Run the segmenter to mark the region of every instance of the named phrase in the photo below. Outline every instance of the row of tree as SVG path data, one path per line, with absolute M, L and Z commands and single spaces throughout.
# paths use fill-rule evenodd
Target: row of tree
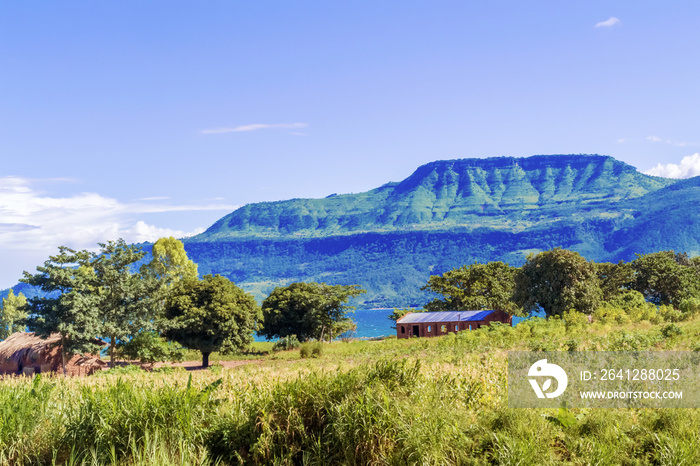
M 677 308 L 683 301 L 700 295 L 700 257 L 689 258 L 687 254 L 668 251 L 639 255 L 632 262 L 598 263 L 586 260 L 576 252 L 560 248 L 555 249 L 528 256 L 525 264 L 519 269 L 502 262 L 476 263 L 430 277 L 425 289 L 441 295 L 426 305 L 426 310 L 433 311 L 475 309 L 499 309 L 514 315 L 523 315 L 533 311 L 544 310 L 547 316 L 561 315 L 570 309 L 589 314 L 606 302 L 611 303 L 634 299 L 641 299 L 659 305 L 671 305 Z
M 66 357 L 75 353 L 99 353 L 106 339 L 109 344 L 110 366 L 114 364 L 117 350 L 127 356 L 153 361 L 175 357 L 178 351 L 166 342 L 172 342 L 201 352 L 203 366 L 208 366 L 209 355 L 214 351 L 231 352 L 242 350 L 250 346 L 255 332 L 268 338 L 296 335 L 300 340 L 331 338 L 353 327 L 353 322 L 347 315 L 347 300 L 365 291 L 356 286 L 332 286 L 321 283 L 294 283 L 286 287 L 276 288 L 260 307 L 252 296 L 224 277 L 208 275 L 199 280 L 196 264 L 187 257 L 183 243 L 171 237 L 158 240 L 153 246 L 151 261 L 145 262 L 146 252 L 121 240 L 99 244 L 99 252 L 78 251 L 63 246 L 32 274 L 25 272 L 23 282 L 41 289 L 41 295 L 27 300 L 12 293 L 2 301 L 2 339 L 26 326 L 40 336 L 60 334 L 64 371 Z

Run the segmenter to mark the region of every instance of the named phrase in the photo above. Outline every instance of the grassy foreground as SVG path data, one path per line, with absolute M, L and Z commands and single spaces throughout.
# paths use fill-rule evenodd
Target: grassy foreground
M 472 464 L 537 465 L 545 464 L 656 465 L 700 464 L 700 411 L 692 409 L 576 410 L 566 411 L 507 408 L 507 350 L 698 350 L 700 319 L 694 318 L 679 322 L 632 322 L 617 315 L 611 321 L 591 324 L 536 319 L 513 328 L 501 325 L 444 337 L 427 339 L 339 342 L 324 346 L 321 358 L 299 359 L 299 350 L 258 356 L 263 360 L 233 369 L 215 368 L 196 372 L 168 369 L 154 373 L 118 370 L 83 379 L 41 378 L 11 378 L 0 381 L 0 464 L 143 465 L 257 464 L 261 465 Z

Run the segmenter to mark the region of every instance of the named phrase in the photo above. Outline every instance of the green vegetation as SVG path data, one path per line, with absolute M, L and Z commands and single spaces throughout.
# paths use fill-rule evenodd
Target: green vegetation
M 441 276 L 431 276 L 425 288 L 443 296 L 425 306 L 429 310 L 500 309 L 517 316 L 542 309 L 547 317 L 564 315 L 614 313 L 616 309 L 632 312 L 656 310 L 655 304 L 661 304 L 659 312 L 666 320 L 681 319 L 682 311 L 695 312 L 700 304 L 696 297 L 700 294 L 700 261 L 669 250 L 640 256 L 630 263 L 598 263 L 587 261 L 576 252 L 556 248 L 529 256 L 523 268 L 513 268 L 501 262 L 477 263 L 447 272 Z M 395 321 L 406 312 L 397 310 L 388 318 Z
M 517 158 L 470 159 L 438 161 L 419 167 L 409 178 L 363 193 L 332 196 L 324 199 L 298 199 L 247 205 L 227 215 L 202 234 L 186 240 L 187 252 L 204 273 L 223 274 L 261 301 L 275 288 L 295 282 L 320 282 L 343 285 L 360 284 L 368 293 L 353 302 L 368 307 L 421 307 L 433 298 L 427 290 L 421 290 L 431 275 L 439 275 L 468 263 L 498 261 L 521 267 L 529 254 L 560 247 L 577 252 L 588 260 L 602 262 L 632 261 L 635 255 L 670 249 L 700 255 L 700 221 L 686 213 L 700 209 L 700 181 L 696 179 L 678 181 L 643 175 L 630 166 L 606 156 L 560 155 Z
M 173 342 L 168 341 L 157 333 L 153 331 L 142 331 L 126 342 L 120 342 L 117 346 L 117 352 L 120 357 L 131 360 L 136 360 L 144 364 L 153 364 L 157 362 L 172 361 L 183 361 L 185 353 L 185 349 Z
M 348 311 L 355 308 L 346 305 L 349 299 L 365 292 L 356 285 L 348 286 L 331 286 L 324 283 L 294 283 L 288 286 L 276 288 L 262 303 L 262 328 L 258 333 L 268 339 L 293 335 L 303 342 L 313 338 L 322 341 L 327 337 L 330 342 L 336 336 L 354 328 L 354 323 L 347 315 Z
M 224 277 L 207 275 L 201 280 L 183 280 L 177 283 L 169 295 L 165 304 L 163 325 L 165 326 L 164 336 L 170 340 L 175 341 L 187 348 L 200 351 L 202 355 L 202 366 L 207 368 L 210 352 L 217 351 L 231 352 L 244 349 L 253 341 L 252 333 L 257 329 L 260 318 L 260 309 L 252 296 L 246 293 Z
M 517 269 L 501 262 L 490 262 L 485 264 L 476 263 L 449 271 L 440 276 L 434 275 L 430 277 L 424 289 L 443 296 L 432 301 L 424 307 L 429 311 L 450 311 L 470 309 L 476 310 L 485 309 L 498 309 L 512 314 L 517 312 L 517 307 L 513 301 L 514 282 Z
M 652 323 L 643 316 L 661 317 L 653 305 L 654 313 L 619 309 L 574 323 L 559 317 L 526 321 L 513 328 L 502 324 L 431 339 L 337 342 L 321 345 L 320 356 L 301 359 L 298 351 L 268 354 L 262 362 L 216 371 L 154 373 L 114 369 L 89 379 L 27 378 L 5 379 L 0 386 L 0 465 L 57 464 L 88 465 L 135 465 L 400 464 L 456 465 L 473 464 L 551 465 L 608 464 L 653 465 L 697 464 L 700 460 L 700 412 L 696 409 L 570 409 L 511 409 L 507 407 L 507 350 L 698 350 L 700 313 L 681 311 L 681 321 Z
M 16 296 L 10 288 L 8 295 L 2 299 L 0 309 L 0 340 L 3 340 L 13 333 L 24 330 L 25 326 L 21 323 L 25 321 L 27 315 L 24 309 L 27 303 L 25 296 L 21 292 Z
M 95 286 L 95 273 L 90 264 L 93 255 L 86 251 L 77 251 L 61 246 L 58 255 L 49 257 L 43 266 L 37 267 L 38 274 L 32 275 L 25 271 L 23 281 L 42 290 L 44 295 L 30 298 L 27 313 L 29 314 L 28 325 L 37 335 L 48 336 L 53 333 L 59 333 L 61 337 L 61 347 L 64 376 L 66 356 L 76 353 L 98 353 L 101 348 L 95 340 L 96 336 L 102 334 L 102 328 L 97 313 L 97 306 L 100 297 Z
M 572 309 L 587 314 L 592 313 L 601 303 L 602 293 L 594 264 L 587 261 L 576 252 L 558 248 L 528 256 L 525 265 L 514 275 L 515 283 L 513 300 L 527 312 L 543 309 L 547 316 L 561 315 L 566 311 Z

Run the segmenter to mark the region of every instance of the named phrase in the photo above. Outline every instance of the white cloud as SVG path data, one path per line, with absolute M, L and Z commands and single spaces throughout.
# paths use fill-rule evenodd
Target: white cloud
M 644 172 L 645 174 L 670 178 L 688 178 L 700 175 L 700 153 L 696 153 L 692 155 L 684 157 L 679 164 L 675 164 L 671 163 L 667 164 L 657 164 L 657 166 Z
M 304 128 L 309 125 L 306 123 L 283 123 L 281 124 L 251 124 L 228 128 L 218 128 L 202 130 L 199 132 L 202 134 L 215 134 L 235 132 L 246 132 L 264 129 L 283 129 Z
M 627 141 L 627 139 L 625 138 L 621 138 L 616 141 L 616 142 L 620 144 L 626 143 Z
M 677 141 L 669 139 L 664 140 L 656 136 L 648 136 L 646 139 L 649 141 L 656 143 L 660 142 L 664 142 L 667 144 L 672 145 L 676 147 L 694 147 L 699 145 L 698 143 L 681 141 Z
M 599 22 L 593 27 L 597 28 L 606 27 L 611 27 L 616 25 L 620 23 L 619 19 L 615 17 L 610 17 L 610 18 L 604 21 Z
M 186 231 L 160 227 L 149 224 L 138 218 L 140 214 L 211 210 L 231 211 L 239 207 L 221 202 L 198 205 L 174 205 L 157 202 L 159 198 L 152 198 L 147 202 L 123 203 L 96 193 L 80 193 L 64 197 L 53 197 L 32 188 L 39 181 L 15 176 L 0 177 L 0 258 L 15 257 L 17 260 L 3 261 L 3 269 L 0 273 L 0 289 L 19 278 L 22 270 L 32 270 L 50 255 L 56 253 L 59 244 L 78 249 L 94 249 L 98 243 L 123 238 L 128 242 L 152 241 L 164 236 L 184 237 L 202 233 L 202 228 Z

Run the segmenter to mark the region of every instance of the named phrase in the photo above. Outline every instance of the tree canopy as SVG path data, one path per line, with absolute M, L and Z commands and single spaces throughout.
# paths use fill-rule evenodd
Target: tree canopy
M 503 262 L 489 262 L 485 264 L 476 262 L 470 265 L 451 270 L 441 275 L 434 275 L 430 277 L 427 284 L 422 288 L 444 296 L 440 298 L 436 298 L 424 307 L 429 311 L 447 311 L 470 310 L 497 309 L 512 314 L 517 313 L 518 309 L 512 300 L 514 284 L 514 277 L 518 269 L 514 268 Z
M 594 264 L 587 261 L 576 252 L 560 248 L 556 248 L 551 250 L 528 256 L 526 262 L 515 277 L 514 301 L 526 311 L 532 311 L 542 308 L 548 316 L 557 315 L 561 316 L 564 312 L 572 309 L 588 314 L 592 313 L 599 305 L 602 299 L 602 293 Z
M 153 317 L 150 313 L 149 298 L 155 288 L 154 283 L 146 279 L 137 272 L 132 271 L 136 263 L 144 257 L 145 253 L 138 247 L 134 245 L 127 245 L 123 239 L 106 243 L 99 243 L 100 252 L 90 261 L 90 265 L 94 271 L 94 280 L 92 286 L 96 291 L 98 300 L 97 311 L 101 324 L 100 335 L 109 338 L 110 342 L 109 352 L 110 356 L 110 366 L 114 366 L 114 352 L 118 341 L 126 341 L 145 329 L 151 328 Z
M 0 307 L 0 340 L 4 340 L 10 335 L 14 333 L 25 329 L 24 320 L 27 316 L 25 308 L 27 304 L 27 300 L 23 294 L 15 295 L 12 289 L 10 289 L 8 296 L 2 299 L 2 304 Z
M 253 333 L 257 329 L 260 318 L 260 310 L 252 295 L 246 293 L 226 278 L 219 275 L 207 275 L 201 280 L 182 280 L 175 285 L 165 303 L 165 337 L 179 343 L 187 348 L 200 351 L 202 355 L 202 365 L 207 368 L 210 353 L 214 351 L 230 352 L 246 348 L 253 340 Z
M 673 251 L 661 251 L 643 255 L 637 254 L 637 258 L 631 262 L 635 278 L 633 284 L 634 289 L 642 293 L 647 300 L 656 304 L 665 305 L 673 304 L 677 306 L 682 300 L 696 296 L 700 293 L 700 275 L 697 258 L 689 259 L 687 255 L 683 253 L 678 254 Z
M 151 261 L 143 266 L 141 270 L 144 275 L 150 275 L 158 279 L 164 284 L 171 286 L 176 282 L 183 279 L 198 279 L 198 265 L 189 259 L 184 248 L 184 244 L 179 240 L 171 236 L 158 239 L 154 244 L 151 251 L 152 255 Z
M 53 333 L 59 333 L 61 337 L 61 346 L 64 375 L 65 375 L 65 356 L 77 353 L 98 353 L 100 348 L 95 339 L 101 333 L 102 327 L 97 310 L 99 299 L 94 286 L 95 274 L 90 264 L 93 254 L 86 251 L 77 251 L 61 246 L 57 255 L 48 257 L 43 266 L 37 267 L 37 273 L 33 275 L 25 271 L 22 282 L 38 287 L 45 293 L 41 296 L 30 298 L 28 306 L 28 326 L 37 336 L 47 337 Z
M 313 339 L 323 340 L 326 336 L 329 340 L 352 327 L 353 322 L 346 313 L 355 307 L 345 305 L 351 297 L 357 296 L 365 292 L 357 285 L 328 285 L 324 283 L 307 282 L 297 282 L 284 287 L 278 287 L 263 301 L 262 308 L 263 321 L 262 328 L 258 333 L 268 339 L 295 335 L 302 341 Z

